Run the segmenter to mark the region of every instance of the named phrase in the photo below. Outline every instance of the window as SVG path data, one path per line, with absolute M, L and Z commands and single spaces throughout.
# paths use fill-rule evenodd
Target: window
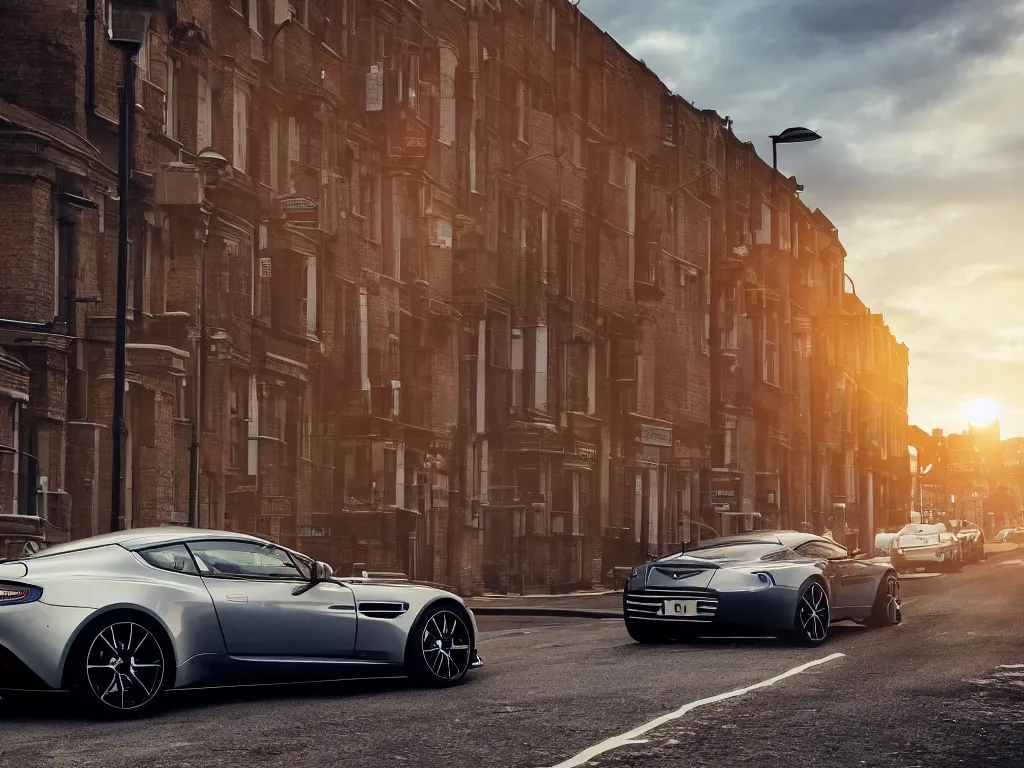
M 150 549 L 142 550 L 137 553 L 145 562 L 154 567 L 163 570 L 192 575 L 198 575 L 198 570 L 187 548 L 182 544 L 163 546 Z
M 258 35 L 259 33 L 259 4 L 258 0 L 247 0 L 246 5 L 246 14 L 249 26 L 252 31 Z
M 662 137 L 663 143 L 674 146 L 676 130 L 675 107 L 675 103 L 671 93 L 665 92 L 662 97 Z
M 212 146 L 212 95 L 208 80 L 203 75 L 199 75 L 197 86 L 197 128 L 196 151 L 199 152 L 208 147 Z
M 304 26 L 308 26 L 308 0 L 289 0 L 289 12 L 293 19 Z
M 517 83 L 516 107 L 516 122 L 517 138 L 521 141 L 529 143 L 532 113 L 531 102 L 531 93 L 524 82 Z
M 763 382 L 779 386 L 779 355 L 778 332 L 778 316 L 773 312 L 762 321 L 762 348 Z
M 305 328 L 307 336 L 316 336 L 318 323 L 317 306 L 317 260 L 315 256 L 307 256 L 305 260 L 305 289 L 303 301 L 303 308 Z
M 249 389 L 247 376 L 242 375 L 234 375 L 232 379 L 229 395 L 229 448 L 228 465 L 236 469 L 242 467 L 247 454 Z
M 761 206 L 761 228 L 759 233 L 757 242 L 760 244 L 771 244 L 772 240 L 772 220 L 773 212 L 771 206 L 766 202 L 762 201 Z
M 795 551 L 807 557 L 832 560 L 845 558 L 849 556 L 848 550 L 844 547 L 835 543 L 822 540 L 813 540 L 797 547 Z
M 138 78 L 149 81 L 150 69 L 150 58 L 151 42 L 150 37 L 151 33 L 147 32 L 143 37 L 143 42 L 135 58 Z
M 243 173 L 248 173 L 248 142 L 249 120 L 249 92 L 242 86 L 236 85 L 234 92 L 234 133 L 232 166 Z
M 208 577 L 279 580 L 305 580 L 309 576 L 296 563 L 285 550 L 272 544 L 244 541 L 205 541 L 189 543 L 188 548 L 194 557 L 202 575 Z
M 442 48 L 440 58 L 440 96 L 439 135 L 438 140 L 442 143 L 450 146 L 455 142 L 456 124 L 456 95 L 455 91 L 457 59 L 455 52 L 448 48 Z
M 591 363 L 592 345 L 577 342 L 566 344 L 565 365 L 563 376 L 563 380 L 565 384 L 565 401 L 564 410 L 569 412 L 592 413 L 591 404 L 591 379 L 592 367 Z
M 269 154 L 269 185 L 274 191 L 279 191 L 280 173 L 279 163 L 280 153 L 280 116 L 277 110 L 273 110 L 270 115 L 268 128 Z M 289 124 L 291 127 L 291 118 Z
M 168 58 L 167 63 L 167 70 L 165 96 L 164 132 L 167 137 L 173 139 L 177 139 L 177 121 L 178 117 L 177 100 L 177 73 L 175 68 L 176 60 Z

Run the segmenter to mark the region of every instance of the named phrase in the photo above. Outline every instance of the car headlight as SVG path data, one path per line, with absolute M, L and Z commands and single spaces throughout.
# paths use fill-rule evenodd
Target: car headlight
M 904 554 L 904 550 L 901 548 L 899 549 L 897 549 L 896 552 L 898 555 L 902 555 Z

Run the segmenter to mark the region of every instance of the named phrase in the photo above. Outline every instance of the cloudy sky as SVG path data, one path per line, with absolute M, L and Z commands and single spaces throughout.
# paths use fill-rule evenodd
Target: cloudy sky
M 819 130 L 824 141 L 779 147 L 779 169 L 804 184 L 807 205 L 821 208 L 837 226 L 849 255 L 846 266 L 859 294 L 873 310 L 883 312 L 892 330 L 911 350 L 910 420 L 929 430 L 932 425 L 958 431 L 966 425 L 962 403 L 971 398 L 990 398 L 1000 403 L 1003 435 L 1024 435 L 1024 49 L 1024 2 L 1020 0 L 580 0 L 579 8 L 658 74 L 669 87 L 700 107 L 733 117 L 736 134 L 754 142 L 762 158 L 771 158 L 770 134 L 796 124 Z

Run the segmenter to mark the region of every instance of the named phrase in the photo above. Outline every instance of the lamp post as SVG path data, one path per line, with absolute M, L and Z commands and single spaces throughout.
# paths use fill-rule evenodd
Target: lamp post
M 202 414 L 204 410 L 203 377 L 205 371 L 206 333 L 206 254 L 211 222 L 216 211 L 216 198 L 208 209 L 204 204 L 204 217 L 199 269 L 199 284 L 196 341 L 193 351 L 191 383 L 193 400 L 189 454 L 189 476 L 188 527 L 198 527 L 199 456 Z M 228 163 L 227 159 L 211 147 L 206 147 L 198 153 L 195 163 L 205 175 L 207 184 L 216 196 L 221 175 Z
M 781 144 L 811 142 L 821 140 L 822 136 L 812 130 L 802 127 L 792 127 L 786 129 L 779 134 L 770 136 L 772 143 L 773 165 L 773 170 L 777 170 L 777 145 Z
M 124 399 L 126 384 L 126 324 L 129 246 L 129 187 L 133 161 L 133 124 L 135 97 L 135 60 L 148 34 L 151 11 L 141 0 L 113 0 L 110 7 L 109 43 L 123 53 L 122 84 L 119 96 L 119 161 L 118 173 L 119 218 L 115 339 L 114 387 L 112 428 L 111 502 L 110 515 L 111 531 L 120 530 L 123 516 L 122 506 L 124 481 L 122 464 L 124 421 Z

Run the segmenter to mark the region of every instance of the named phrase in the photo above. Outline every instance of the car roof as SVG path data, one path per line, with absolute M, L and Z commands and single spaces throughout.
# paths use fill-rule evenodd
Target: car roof
M 142 528 L 104 534 L 52 546 L 33 555 L 30 559 L 36 559 L 113 545 L 119 545 L 130 550 L 137 550 L 156 545 L 178 543 L 206 539 L 249 541 L 265 543 L 266 539 L 238 532 L 191 528 L 178 526 Z
M 701 548 L 739 545 L 762 544 L 773 544 L 791 548 L 797 547 L 809 541 L 818 540 L 830 541 L 814 534 L 791 530 L 773 530 L 771 531 L 755 531 L 707 540 L 700 543 Z

